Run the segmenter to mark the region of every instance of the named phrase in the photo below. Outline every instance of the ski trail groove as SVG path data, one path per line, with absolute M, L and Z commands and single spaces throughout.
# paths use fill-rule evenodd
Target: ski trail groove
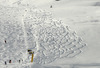
M 24 38 L 26 49 L 28 48 L 27 36 L 27 32 L 26 32 L 24 20 L 27 13 L 27 11 L 25 11 L 24 15 L 22 17 L 22 27 L 24 34 Z M 25 54 L 27 55 L 27 49 Z M 26 8 L 26 10 L 27 10 L 27 9 Z M 26 57 L 27 59 L 27 56 Z

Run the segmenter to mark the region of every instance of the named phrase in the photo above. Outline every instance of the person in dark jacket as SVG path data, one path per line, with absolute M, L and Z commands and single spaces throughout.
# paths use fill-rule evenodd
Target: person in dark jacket
M 20 59 L 19 62 L 20 64 Z
M 9 63 L 11 63 L 11 60 L 9 60 Z
M 6 39 L 5 42 L 6 44 Z
M 7 62 L 5 60 L 5 65 L 7 65 Z
M 52 8 L 52 5 L 49 7 Z

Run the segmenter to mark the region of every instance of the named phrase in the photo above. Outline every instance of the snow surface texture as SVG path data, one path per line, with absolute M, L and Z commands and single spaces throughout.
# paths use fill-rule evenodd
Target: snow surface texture
M 64 26 L 61 21 L 56 20 L 52 19 L 52 14 L 43 10 L 40 10 L 31 8 L 27 9 L 23 8 L 17 8 L 3 7 L 4 6 L 0 7 L 0 28 L 1 26 L 0 33 L 0 52 L 1 52 L 0 55 L 1 60 L 0 61 L 2 65 L 4 62 L 5 61 L 12 60 L 12 62 L 17 63 L 17 60 L 24 60 L 25 63 L 31 62 L 30 61 L 31 56 L 27 53 L 27 49 L 32 49 L 35 53 L 34 62 L 40 64 L 46 64 L 50 63 L 59 58 L 68 57 L 72 57 L 76 56 L 76 55 L 81 53 L 81 48 L 85 46 L 86 44 L 83 43 L 81 38 L 77 36 L 75 32 L 70 30 L 68 27 L 69 26 Z M 6 40 L 6 44 L 5 42 Z

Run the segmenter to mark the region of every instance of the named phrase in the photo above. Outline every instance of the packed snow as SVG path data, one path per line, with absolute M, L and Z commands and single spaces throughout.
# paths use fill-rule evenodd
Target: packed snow
M 76 68 L 76 67 L 80 68 L 84 68 L 84 66 L 90 67 L 94 66 L 94 68 L 100 67 L 100 65 L 98 64 L 90 64 L 93 63 L 100 63 L 98 59 L 99 56 L 100 58 L 100 55 L 99 55 L 95 53 L 100 51 L 99 46 L 100 45 L 99 40 L 99 34 L 100 22 L 99 17 L 100 19 L 99 11 L 100 1 L 98 0 L 58 0 L 60 1 L 52 0 L 42 0 L 44 1 L 38 0 L 29 0 L 31 1 L 25 0 L 16 0 L 12 1 L 12 0 L 5 1 L 1 0 L 0 3 L 0 51 L 0 68 L 67 68 Z M 34 59 L 32 64 L 31 62 L 31 55 L 26 51 L 31 48 L 33 52 L 34 50 Z M 11 60 L 11 63 L 8 61 Z M 6 66 L 5 64 L 6 61 Z

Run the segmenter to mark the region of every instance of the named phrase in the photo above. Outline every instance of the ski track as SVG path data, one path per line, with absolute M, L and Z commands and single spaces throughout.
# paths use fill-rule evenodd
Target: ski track
M 25 17 L 27 12 L 25 10 L 25 12 L 22 18 L 22 27 L 24 34 L 25 45 L 24 43 L 25 47 L 26 45 L 26 49 L 27 49 L 29 44 L 27 42 L 27 34 L 24 21 L 24 17 Z M 27 50 L 26 51 L 26 55 L 23 56 L 27 56 Z M 27 9 L 26 8 L 26 10 L 27 10 Z

